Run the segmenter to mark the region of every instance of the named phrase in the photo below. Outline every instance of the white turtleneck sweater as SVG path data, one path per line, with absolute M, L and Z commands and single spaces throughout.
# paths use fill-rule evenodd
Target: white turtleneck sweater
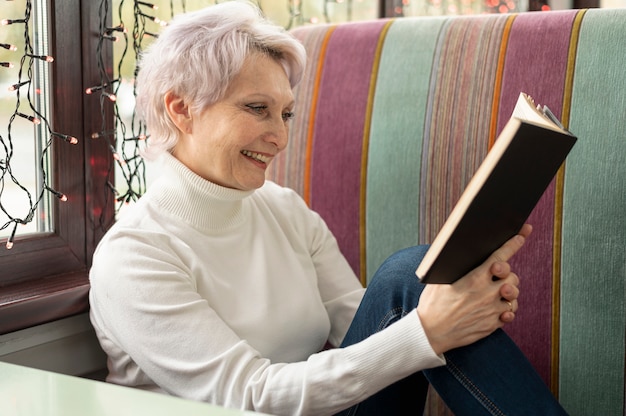
M 416 312 L 360 343 L 343 349 L 322 350 L 326 341 L 339 346 L 355 313 L 364 291 L 323 220 L 293 191 L 270 182 L 254 192 L 224 188 L 198 177 L 170 154 L 164 156 L 164 172 L 140 200 L 106 234 L 96 250 L 90 275 L 91 320 L 108 359 L 109 382 L 151 390 L 225 406 L 279 415 L 329 415 L 354 404 L 415 371 L 444 364 L 443 358 L 432 352 Z

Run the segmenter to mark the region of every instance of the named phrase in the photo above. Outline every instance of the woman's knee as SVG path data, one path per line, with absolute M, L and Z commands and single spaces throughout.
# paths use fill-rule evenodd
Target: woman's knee
M 407 306 L 410 304 L 415 307 L 420 296 L 424 286 L 414 273 L 429 246 L 414 246 L 399 251 L 393 254 L 386 260 L 383 263 L 375 274 L 372 280 L 368 285 L 367 291 L 369 295 L 384 298 L 390 298 L 389 300 L 395 303 L 399 302 Z
M 341 346 L 346 346 L 359 341 L 391 324 L 416 308 L 424 286 L 419 280 L 415 274 L 416 267 L 426 250 L 422 247 L 412 247 L 393 254 L 381 266 L 368 286 L 352 324 Z

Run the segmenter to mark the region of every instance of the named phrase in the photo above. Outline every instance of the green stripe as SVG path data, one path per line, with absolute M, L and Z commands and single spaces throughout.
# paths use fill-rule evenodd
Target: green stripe
M 560 400 L 571 415 L 622 415 L 624 411 L 625 307 L 626 255 L 626 128 L 626 32 L 624 28 L 626 10 L 588 10 L 581 25 L 573 87 L 569 129 L 580 138 L 567 160 L 564 191 L 561 313 Z
M 398 249 L 416 244 L 418 232 L 418 212 L 421 151 L 431 68 L 437 36 L 445 19 L 425 19 L 418 25 L 412 23 L 412 18 L 394 21 L 388 32 L 382 52 L 373 107 L 369 146 L 368 171 L 376 174 L 367 176 L 366 219 L 366 242 L 368 281 L 385 258 Z

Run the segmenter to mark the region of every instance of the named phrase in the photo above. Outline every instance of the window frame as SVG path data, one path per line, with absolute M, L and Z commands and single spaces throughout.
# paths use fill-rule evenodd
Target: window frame
M 113 195 L 107 195 L 106 182 L 112 174 L 110 167 L 113 162 L 112 155 L 105 140 L 91 140 L 91 133 L 102 130 L 102 115 L 99 98 L 85 95 L 85 88 L 100 84 L 96 53 L 99 37 L 97 31 L 99 24 L 99 2 L 87 0 L 49 0 L 50 51 L 55 60 L 51 68 L 52 95 L 51 100 L 51 123 L 53 130 L 78 137 L 80 142 L 74 146 L 57 139 L 52 145 L 52 163 L 54 187 L 69 196 L 67 202 L 54 201 L 53 232 L 22 236 L 16 235 L 14 246 L 10 251 L 0 245 L 0 334 L 6 333 L 44 323 L 86 311 L 88 307 L 88 272 L 95 247 L 105 231 L 99 223 L 112 224 L 114 216 Z M 105 44 L 102 51 L 107 73 L 112 73 L 112 46 Z M 113 111 L 111 107 L 105 115 L 107 131 L 113 128 Z

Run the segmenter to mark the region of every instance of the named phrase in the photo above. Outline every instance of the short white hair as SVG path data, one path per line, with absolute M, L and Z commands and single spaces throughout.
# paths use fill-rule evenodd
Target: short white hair
M 233 79 L 240 71 L 246 58 L 252 54 L 260 52 L 275 59 L 283 66 L 292 88 L 301 81 L 305 67 L 306 55 L 303 45 L 287 31 L 266 19 L 258 8 L 250 3 L 238 1 L 229 1 L 175 17 L 154 42 L 145 50 L 140 59 L 137 80 L 137 111 L 145 121 L 150 135 L 144 156 L 151 159 L 175 146 L 180 133 L 167 114 L 164 102 L 165 95 L 170 92 L 184 98 L 193 110 L 199 111 L 220 100 Z

